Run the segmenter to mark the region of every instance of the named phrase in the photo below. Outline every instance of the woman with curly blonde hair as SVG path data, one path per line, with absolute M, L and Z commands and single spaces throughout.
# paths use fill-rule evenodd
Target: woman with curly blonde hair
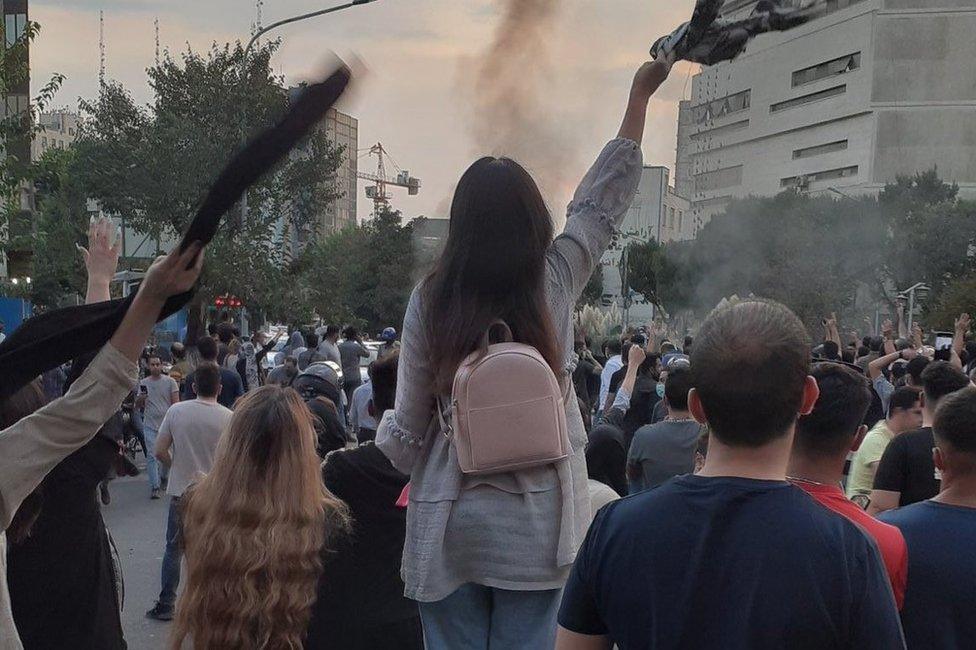
M 246 395 L 238 403 L 228 429 L 220 439 L 212 471 L 185 495 L 183 507 L 183 534 L 188 580 L 177 607 L 172 647 L 207 649 L 301 649 L 322 568 L 322 555 L 330 550 L 334 536 L 347 528 L 346 507 L 326 490 L 322 482 L 311 414 L 299 395 L 290 389 L 267 385 Z

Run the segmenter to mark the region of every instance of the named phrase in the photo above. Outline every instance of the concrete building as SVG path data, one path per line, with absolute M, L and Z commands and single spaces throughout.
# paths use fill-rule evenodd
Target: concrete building
M 976 66 L 971 65 L 976 58 L 976 0 L 828 0 L 820 17 L 791 32 L 760 36 L 738 60 L 704 69 L 692 79 L 691 99 L 680 104 L 675 181 L 677 192 L 691 199 L 694 225 L 697 229 L 726 207 L 731 198 L 752 195 L 772 195 L 791 188 L 810 193 L 874 194 L 898 176 L 936 167 L 945 180 L 959 183 L 963 196 L 976 195 Z M 726 0 L 725 15 L 734 19 L 749 14 L 756 0 Z
M 693 239 L 696 233 L 691 215 L 689 201 L 678 194 L 669 182 L 670 173 L 667 167 L 644 166 L 634 201 L 607 251 L 601 259 L 604 289 L 604 304 L 617 303 L 622 310 L 625 306 L 621 259 L 627 245 L 653 239 L 663 243 Z M 630 320 L 646 322 L 652 315 L 652 306 L 637 298 L 629 310 Z
M 283 217 L 279 228 L 282 245 L 282 258 L 289 261 L 301 252 L 312 236 L 325 237 L 348 226 L 357 224 L 358 119 L 331 108 L 318 127 L 323 130 L 328 140 L 335 145 L 342 148 L 342 156 L 334 181 L 338 198 L 329 204 L 321 214 L 314 215 L 314 227 L 304 231 L 296 227 L 294 221 Z M 303 91 L 301 87 L 289 88 L 289 98 L 293 100 Z M 293 156 L 301 155 L 301 151 L 294 151 Z
M 329 140 L 344 149 L 340 166 L 337 173 L 337 184 L 341 197 L 331 204 L 323 218 L 321 225 L 327 232 L 333 232 L 358 223 L 357 219 L 358 157 L 358 119 L 334 109 L 329 109 L 324 122 L 325 131 Z
M 31 160 L 38 160 L 48 149 L 64 149 L 70 146 L 77 138 L 80 119 L 78 114 L 65 111 L 42 113 L 38 116 L 38 131 L 34 136 L 31 146 Z

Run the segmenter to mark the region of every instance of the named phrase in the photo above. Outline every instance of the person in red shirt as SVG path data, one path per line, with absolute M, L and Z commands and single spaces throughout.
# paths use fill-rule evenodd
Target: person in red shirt
M 857 450 L 868 430 L 862 423 L 871 402 L 870 384 L 863 375 L 851 367 L 837 363 L 819 363 L 814 366 L 811 374 L 818 383 L 820 394 L 812 412 L 798 420 L 788 472 L 791 481 L 825 507 L 851 520 L 876 542 L 887 570 L 898 609 L 902 608 L 907 580 L 908 562 L 907 546 L 902 534 L 896 527 L 877 521 L 844 495 L 841 484 L 845 462 L 849 452 Z

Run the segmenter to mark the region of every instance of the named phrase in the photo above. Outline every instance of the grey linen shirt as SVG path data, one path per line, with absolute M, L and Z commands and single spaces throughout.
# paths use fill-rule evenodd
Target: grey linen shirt
M 441 601 L 466 582 L 510 590 L 561 589 L 591 520 L 591 512 L 584 452 L 586 434 L 576 400 L 565 402 L 572 455 L 557 464 L 491 476 L 465 477 L 461 473 L 454 447 L 441 432 L 435 410 L 434 377 L 422 291 L 417 287 L 411 296 L 404 321 L 395 409 L 382 417 L 376 442 L 397 469 L 412 476 L 402 568 L 406 597 L 423 602 Z M 565 364 L 564 385 L 572 387 L 569 375 L 577 362 L 573 349 L 573 311 L 579 296 L 634 198 L 642 168 L 641 148 L 632 140 L 616 139 L 607 144 L 581 183 L 570 206 L 564 231 L 553 241 L 546 255 L 547 297 Z

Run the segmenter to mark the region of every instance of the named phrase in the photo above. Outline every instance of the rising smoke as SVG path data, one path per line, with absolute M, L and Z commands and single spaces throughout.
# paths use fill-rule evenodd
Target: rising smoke
M 547 198 L 561 200 L 569 196 L 573 188 L 571 175 L 577 174 L 578 151 L 572 131 L 557 118 L 560 112 L 554 91 L 554 73 L 549 55 L 551 43 L 555 37 L 562 0 L 497 0 L 503 14 L 489 47 L 461 70 L 465 93 L 469 98 L 470 129 L 479 155 L 490 154 L 514 158 L 529 169 Z

